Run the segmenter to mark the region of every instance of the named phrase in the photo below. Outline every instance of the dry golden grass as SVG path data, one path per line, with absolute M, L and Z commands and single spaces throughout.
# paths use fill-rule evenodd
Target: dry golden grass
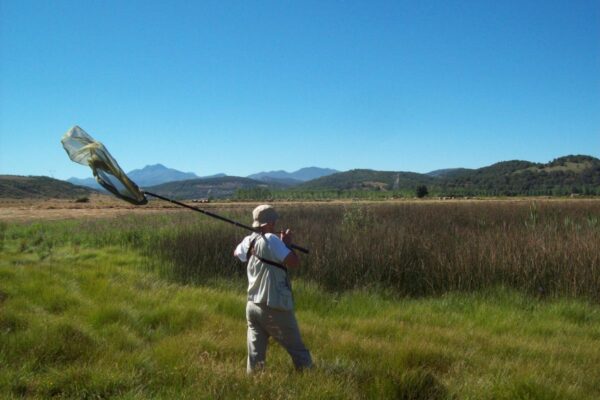
M 0 198 L 0 221 L 16 222 L 86 218 L 106 218 L 125 215 L 146 215 L 159 212 L 180 211 L 181 207 L 158 199 L 152 200 L 145 206 L 135 206 L 112 196 L 100 194 L 89 195 L 89 202 L 79 203 L 72 199 L 14 199 Z M 470 204 L 493 203 L 502 204 L 521 204 L 535 201 L 541 204 L 547 203 L 551 204 L 572 203 L 580 204 L 599 203 L 597 199 L 580 199 L 516 197 L 504 199 L 484 198 L 471 198 L 461 199 L 447 198 L 443 199 L 439 198 L 420 199 L 408 198 L 382 201 L 374 200 L 342 200 L 320 201 L 279 201 L 271 202 L 279 207 L 314 206 L 334 206 L 356 204 L 364 206 L 382 204 Z M 225 212 L 251 209 L 262 202 L 240 202 L 224 200 L 208 203 L 196 203 L 189 201 L 182 201 L 187 204 L 215 212 L 221 211 Z

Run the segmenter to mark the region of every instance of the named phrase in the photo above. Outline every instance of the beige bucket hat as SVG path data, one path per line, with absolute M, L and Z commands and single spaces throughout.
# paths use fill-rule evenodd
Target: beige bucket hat
M 275 222 L 278 218 L 278 215 L 273 207 L 269 205 L 260 205 L 255 208 L 252 213 L 253 219 L 252 227 L 256 228 L 261 227 L 269 223 Z

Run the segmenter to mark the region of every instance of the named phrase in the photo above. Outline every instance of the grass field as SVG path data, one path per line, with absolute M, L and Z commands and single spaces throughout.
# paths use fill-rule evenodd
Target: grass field
M 296 274 L 295 291 L 298 317 L 305 341 L 315 357 L 316 368 L 300 375 L 294 372 L 287 355 L 276 345 L 270 346 L 267 372 L 251 378 L 245 376 L 245 365 L 244 266 L 231 259 L 231 248 L 244 233 L 210 220 L 190 218 L 191 213 L 36 223 L 0 224 L 0 398 L 237 398 L 442 399 L 597 399 L 600 395 L 600 307 L 592 291 L 594 282 L 561 280 L 560 273 L 540 274 L 552 280 L 545 293 L 523 284 L 525 278 L 513 274 L 519 263 L 534 262 L 542 273 L 554 253 L 573 258 L 566 268 L 582 270 L 587 278 L 596 279 L 597 247 L 586 241 L 597 239 L 598 205 L 574 203 L 556 206 L 544 204 L 516 206 L 502 203 L 487 208 L 352 208 L 284 209 L 282 222 L 298 228 L 298 242 L 314 250 L 304 261 L 307 272 Z M 453 221 L 459 236 L 472 241 L 479 234 L 480 257 L 488 253 L 492 242 L 506 249 L 520 249 L 511 233 L 531 232 L 523 240 L 544 239 L 545 257 L 495 252 L 497 279 L 483 279 L 484 274 L 469 277 L 470 284 L 441 286 L 429 291 L 404 280 L 445 279 L 444 266 L 461 259 L 452 256 L 436 261 L 430 254 L 442 254 L 442 244 L 450 254 L 469 247 L 440 234 L 447 225 L 434 229 L 443 214 Z M 363 234 L 366 222 L 395 221 L 398 227 L 382 231 L 392 238 L 379 253 L 403 243 L 405 251 L 388 262 L 405 267 L 419 259 L 422 275 L 359 274 L 357 265 L 369 265 L 373 258 L 360 258 L 361 251 L 333 252 L 334 242 L 343 247 L 358 242 L 352 231 Z M 427 257 L 410 252 L 417 232 L 428 245 Z M 246 209 L 230 215 L 242 218 Z M 507 276 L 499 266 L 510 265 Z M 337 272 L 341 282 L 330 281 Z M 349 272 L 338 269 L 350 263 Z M 440 247 L 432 246 L 437 236 Z M 374 283 L 360 286 L 365 279 Z M 333 265 L 325 266 L 327 256 Z

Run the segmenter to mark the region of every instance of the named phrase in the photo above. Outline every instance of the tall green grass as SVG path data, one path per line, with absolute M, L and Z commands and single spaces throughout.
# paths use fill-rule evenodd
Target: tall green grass
M 74 232 L 85 227 L 65 221 L 31 226 L 8 226 L 0 261 L 0 398 L 145 399 L 238 399 L 242 398 L 279 399 L 594 399 L 600 397 L 600 347 L 600 309 L 581 300 L 541 300 L 507 289 L 477 291 L 469 294 L 453 293 L 423 299 L 398 299 L 373 290 L 359 289 L 342 292 L 323 291 L 319 285 L 303 279 L 296 280 L 295 293 L 302 334 L 315 359 L 316 369 L 296 375 L 287 354 L 276 345 L 269 348 L 267 372 L 249 379 L 245 374 L 246 351 L 243 279 L 228 281 L 213 277 L 214 285 L 191 285 L 171 282 L 148 268 L 148 256 L 125 246 L 104 246 L 102 235 L 90 235 L 84 242 L 70 243 L 65 229 Z M 123 234 L 122 244 L 131 243 L 137 235 Z M 23 229 L 40 236 L 29 239 L 22 235 Z M 126 222 L 107 221 L 114 226 Z

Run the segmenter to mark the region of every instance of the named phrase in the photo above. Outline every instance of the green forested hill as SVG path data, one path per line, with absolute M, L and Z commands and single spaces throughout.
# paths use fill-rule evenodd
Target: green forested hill
M 357 169 L 344 172 L 338 173 L 310 181 L 298 186 L 301 189 L 348 190 L 397 190 L 411 188 L 419 184 L 426 184 L 435 182 L 435 178 L 423 174 L 408 172 L 378 171 L 365 169 Z
M 77 186 L 67 182 L 43 176 L 28 176 L 6 175 L 0 175 L 0 198 L 11 198 L 15 199 L 28 198 L 75 198 L 89 195 L 94 191 L 88 188 Z
M 579 155 L 570 155 L 553 160 L 547 164 L 518 160 L 505 161 L 477 169 L 468 169 L 460 168 L 434 171 L 428 174 L 405 172 L 363 170 L 351 170 L 310 181 L 298 186 L 298 190 L 355 190 L 400 191 L 413 190 L 419 185 L 426 185 L 430 192 L 442 195 L 563 195 L 572 193 L 591 194 L 600 194 L 600 160 L 594 157 Z
M 600 159 L 588 156 L 565 156 L 544 164 L 525 161 L 512 161 L 502 162 L 486 167 L 461 173 L 449 179 L 441 179 L 437 184 L 443 193 L 456 193 L 496 195 L 545 195 L 577 193 L 588 194 L 600 194 Z

